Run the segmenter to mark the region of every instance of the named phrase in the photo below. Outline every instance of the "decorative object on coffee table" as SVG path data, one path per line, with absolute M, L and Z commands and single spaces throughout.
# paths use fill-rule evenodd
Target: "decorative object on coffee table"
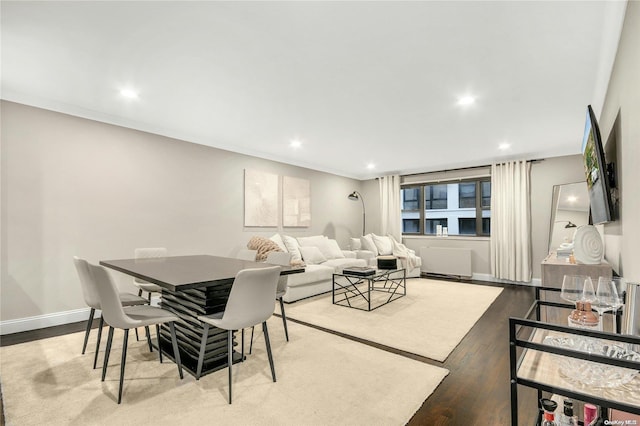
M 386 270 L 393 269 L 397 269 L 397 258 L 394 256 L 390 256 L 386 255 L 388 256 L 378 256 L 377 259 L 377 265 L 378 269 L 382 269 Z

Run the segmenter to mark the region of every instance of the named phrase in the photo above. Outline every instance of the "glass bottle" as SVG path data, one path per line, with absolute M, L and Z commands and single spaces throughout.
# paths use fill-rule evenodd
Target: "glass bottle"
M 562 426 L 577 426 L 579 425 L 577 416 L 574 415 L 573 405 L 573 401 L 569 399 L 565 399 L 564 402 L 563 413 L 559 417 L 559 424 Z
M 543 418 L 543 422 L 542 420 L 541 426 L 559 426 L 555 421 L 555 411 L 557 408 L 557 403 L 550 399 L 542 398 L 540 401 L 542 407 L 544 411 Z

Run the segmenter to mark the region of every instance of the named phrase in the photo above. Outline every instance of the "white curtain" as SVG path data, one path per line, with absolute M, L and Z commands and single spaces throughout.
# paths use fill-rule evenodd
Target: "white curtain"
M 391 175 L 379 178 L 379 183 L 381 206 L 381 235 L 392 235 L 397 241 L 401 241 L 401 216 L 400 193 L 400 175 Z
M 496 278 L 530 283 L 532 275 L 531 259 L 532 255 L 531 229 L 530 188 L 530 163 L 526 161 L 516 161 L 492 165 L 491 179 L 491 272 Z

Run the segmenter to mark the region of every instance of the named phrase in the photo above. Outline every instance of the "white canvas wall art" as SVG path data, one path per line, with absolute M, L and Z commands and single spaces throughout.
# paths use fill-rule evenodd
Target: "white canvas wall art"
M 283 176 L 283 227 L 309 227 L 311 224 L 311 207 L 310 184 L 309 180 L 305 179 Z
M 244 190 L 244 226 L 249 227 L 278 227 L 278 175 L 260 171 L 245 169 Z

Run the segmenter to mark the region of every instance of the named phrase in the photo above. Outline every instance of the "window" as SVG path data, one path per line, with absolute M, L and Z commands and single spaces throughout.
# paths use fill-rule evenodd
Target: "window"
M 458 218 L 459 235 L 476 235 L 476 218 Z
M 409 188 L 407 189 L 403 189 L 402 192 L 403 193 L 402 198 L 403 205 L 402 210 L 419 210 L 419 204 L 420 206 L 419 197 L 420 188 Z
M 405 186 L 401 190 L 401 201 L 403 234 L 426 235 L 437 235 L 437 226 L 447 227 L 447 235 L 482 236 L 490 236 L 491 198 L 491 181 L 487 178 L 450 181 L 441 183 Z
M 425 207 L 427 210 L 434 209 L 447 209 L 447 185 L 437 184 L 439 185 L 427 185 L 424 187 L 425 193 Z
M 458 185 L 459 195 L 459 208 L 476 208 L 476 184 L 472 182 L 473 183 L 461 183 Z
M 420 231 L 420 220 L 419 218 L 417 219 L 403 219 L 402 224 L 403 222 L 403 233 L 419 233 Z

